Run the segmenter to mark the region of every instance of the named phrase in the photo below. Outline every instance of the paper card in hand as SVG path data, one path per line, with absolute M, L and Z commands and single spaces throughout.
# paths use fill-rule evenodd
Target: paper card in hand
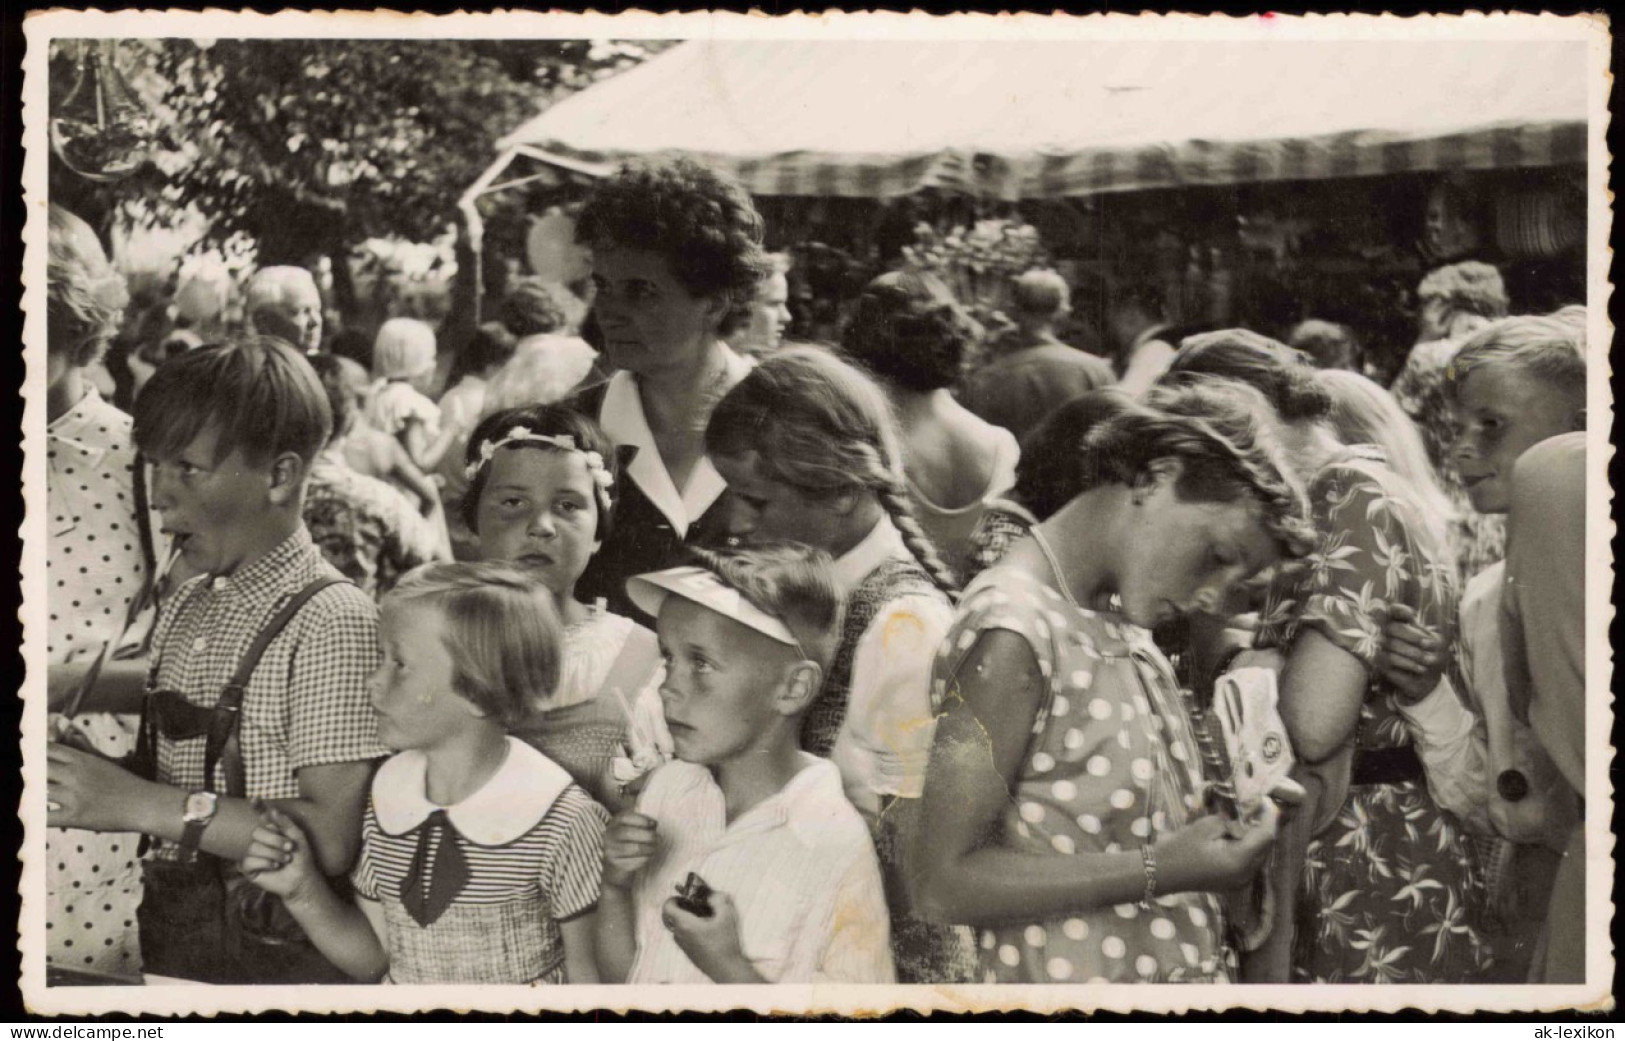
M 1240 819 L 1249 819 L 1258 812 L 1265 797 L 1277 793 L 1288 796 L 1302 791 L 1288 776 L 1295 760 L 1279 713 L 1276 674 L 1270 669 L 1250 667 L 1235 670 L 1222 675 L 1216 682 L 1213 711 L 1219 722 L 1232 770 L 1231 780 Z

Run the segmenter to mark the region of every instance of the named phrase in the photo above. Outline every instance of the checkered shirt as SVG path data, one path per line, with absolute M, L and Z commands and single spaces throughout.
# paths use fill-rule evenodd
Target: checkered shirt
M 345 584 L 327 588 L 310 600 L 268 645 L 248 684 L 243 703 L 240 736 L 247 796 L 280 799 L 298 797 L 297 770 L 307 767 L 372 759 L 387 754 L 378 741 L 365 683 L 380 658 L 375 604 L 356 586 Z M 199 706 L 212 707 L 255 637 L 285 601 L 314 580 L 336 575 L 302 527 L 268 554 L 229 577 L 200 576 L 183 585 L 164 607 L 154 642 L 156 688 L 177 691 Z M 202 788 L 205 737 L 176 741 L 159 736 L 158 773 L 162 782 L 188 789 Z M 156 856 L 173 859 L 176 847 L 163 843 Z

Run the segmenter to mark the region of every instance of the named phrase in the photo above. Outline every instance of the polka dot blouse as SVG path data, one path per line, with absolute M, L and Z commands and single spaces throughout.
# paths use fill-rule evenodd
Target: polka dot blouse
M 995 567 L 979 576 L 966 591 L 955 626 L 940 651 L 934 672 L 934 692 L 940 701 L 961 662 L 983 633 L 999 628 L 1025 638 L 1048 684 L 1000 830 L 1005 847 L 1037 856 L 1065 856 L 1132 851 L 1187 822 L 1198 811 L 1200 787 L 1199 751 L 1170 668 L 1145 631 L 1114 614 L 1077 609 L 1044 583 L 1010 567 Z M 1130 902 L 1047 920 L 983 929 L 979 945 L 981 980 L 988 983 L 1225 982 L 1233 975 L 1233 958 L 1222 942 L 1223 926 L 1218 899 L 1202 892 L 1159 896 L 1146 908 Z

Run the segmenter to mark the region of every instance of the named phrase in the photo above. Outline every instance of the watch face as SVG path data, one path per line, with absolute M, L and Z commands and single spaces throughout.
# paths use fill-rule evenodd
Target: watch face
M 187 821 L 198 821 L 210 819 L 215 814 L 217 803 L 217 794 L 210 792 L 193 792 L 187 796 L 184 806 L 183 819 Z

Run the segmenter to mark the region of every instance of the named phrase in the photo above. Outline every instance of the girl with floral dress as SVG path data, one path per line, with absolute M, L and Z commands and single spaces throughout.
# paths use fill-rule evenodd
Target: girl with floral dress
M 1298 817 L 1324 825 L 1302 848 L 1307 827 L 1282 844 L 1283 879 L 1298 886 L 1290 954 L 1290 977 L 1301 982 L 1473 982 L 1489 967 L 1489 948 L 1479 930 L 1484 890 L 1473 845 L 1454 815 L 1436 805 L 1397 704 L 1402 692 L 1383 674 L 1389 665 L 1384 625 L 1394 607 L 1404 606 L 1415 623 L 1436 633 L 1448 630 L 1458 597 L 1454 559 L 1442 519 L 1428 516 L 1414 487 L 1392 469 L 1376 446 L 1341 446 L 1325 421 L 1332 402 L 1313 369 L 1286 346 L 1241 329 L 1188 338 L 1165 379 L 1175 382 L 1239 379 L 1264 392 L 1281 422 L 1282 436 L 1309 491 L 1317 546 L 1298 566 L 1281 568 L 1270 578 L 1254 642 L 1266 655 L 1251 659 L 1280 669 L 1280 712 L 1300 764 L 1323 783 L 1325 794 Z M 1297 880 L 1293 866 L 1301 850 L 1303 868 Z M 1284 979 L 1286 968 L 1276 965 L 1271 978 Z
M 1168 661 L 1150 640 L 1149 626 L 1190 611 L 1212 610 L 1235 584 L 1304 545 L 1304 504 L 1261 428 L 1264 406 L 1241 390 L 1195 388 L 1130 404 L 1092 428 L 1079 446 L 1080 493 L 968 586 L 934 669 L 934 695 L 941 712 L 924 789 L 922 840 L 913 848 L 917 904 L 935 919 L 979 928 L 980 977 L 984 982 L 1226 982 L 1234 971 L 1217 894 L 1251 878 L 1273 842 L 1277 812 L 1268 800 L 1255 819 L 1236 821 L 1201 813 L 1199 748 Z
M 602 600 L 588 606 L 575 599 L 576 582 L 612 530 L 619 470 L 615 448 L 594 420 L 559 404 L 509 409 L 486 417 L 473 430 L 466 453 L 469 489 L 462 503 L 463 518 L 478 540 L 482 560 L 511 562 L 535 574 L 552 592 L 565 628 L 560 680 L 556 692 L 536 692 L 544 698 L 516 733 L 562 766 L 600 802 L 616 807 L 622 798 L 612 765 L 626 738 L 628 709 L 653 679 L 661 663 L 654 634 L 629 618 L 609 612 Z

